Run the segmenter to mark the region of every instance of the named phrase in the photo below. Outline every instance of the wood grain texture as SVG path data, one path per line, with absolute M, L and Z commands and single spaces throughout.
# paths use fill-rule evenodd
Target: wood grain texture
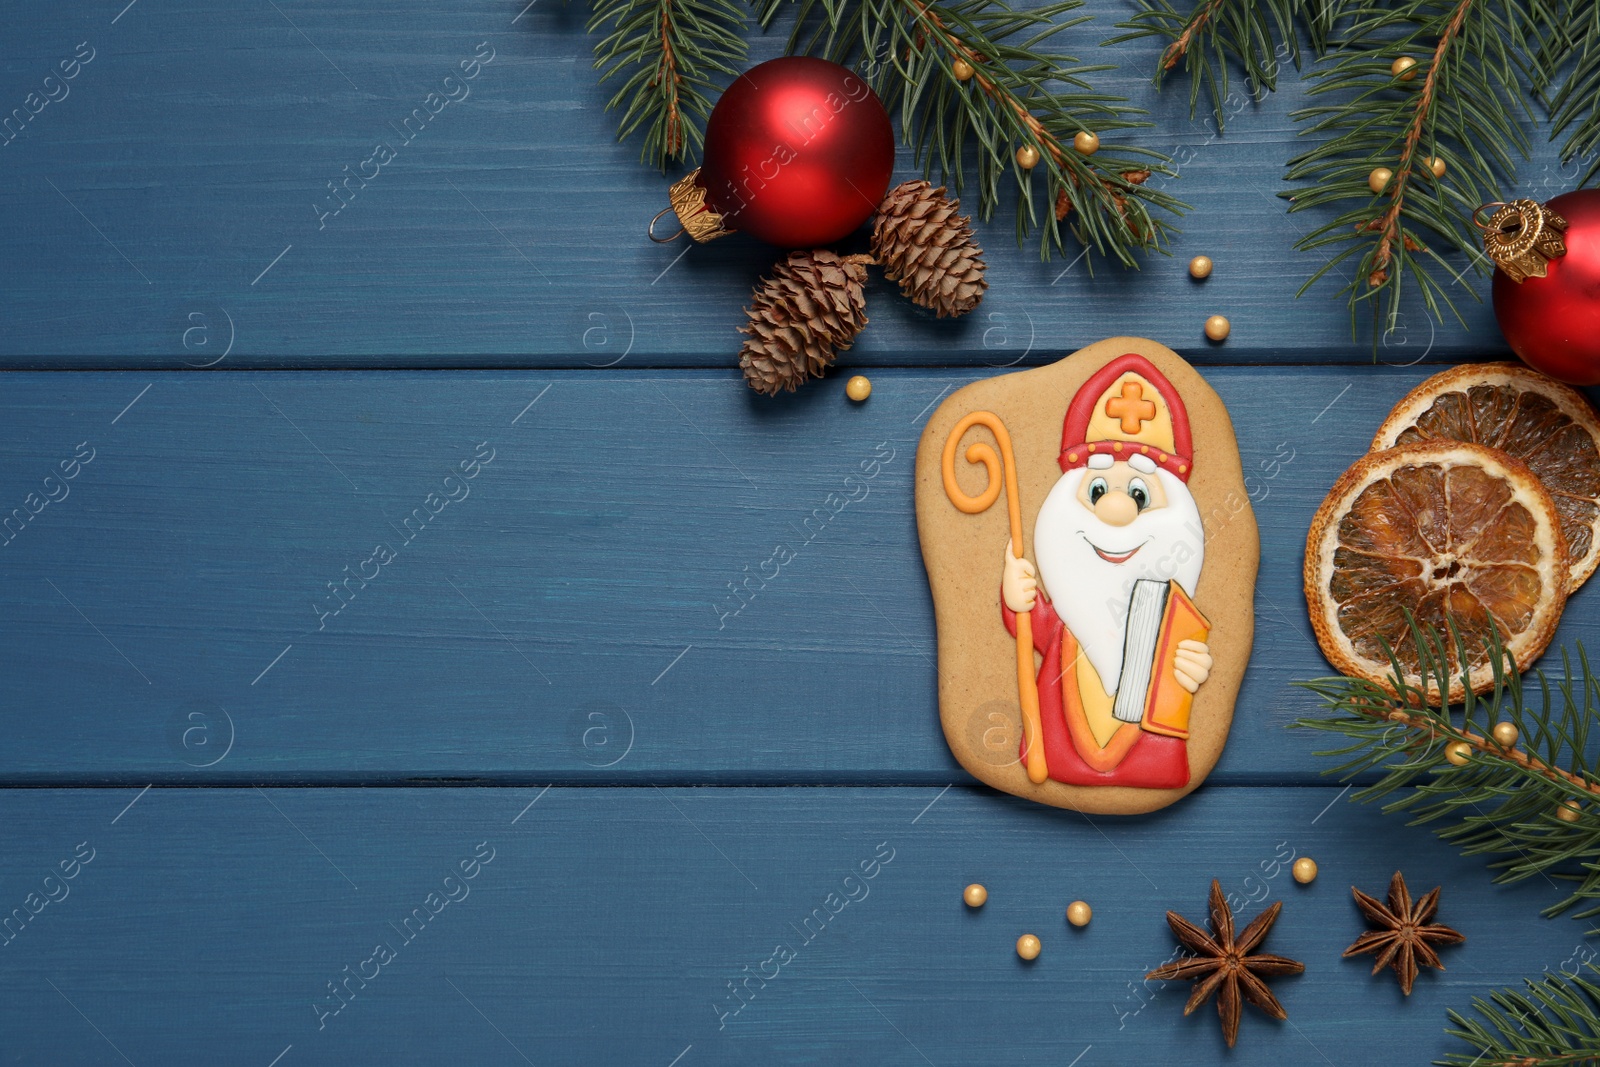
M 0 748 L 0 772 L 8 781 L 343 781 L 459 777 L 499 781 L 949 782 L 957 771 L 937 728 L 932 610 L 916 541 L 911 485 L 915 441 L 933 404 L 976 373 L 883 372 L 865 406 L 850 404 L 835 380 L 772 404 L 750 394 L 730 374 L 649 376 L 608 371 L 558 373 L 12 374 L 0 408 L 0 519 L 19 509 L 81 441 L 97 450 L 68 488 L 0 548 L 0 598 L 10 623 L 0 656 L 9 744 Z M 1205 375 L 1231 409 L 1262 541 L 1255 650 L 1217 778 L 1237 783 L 1311 779 L 1317 740 L 1281 728 L 1311 705 L 1290 683 L 1329 672 L 1306 623 L 1300 576 L 1304 531 L 1324 493 L 1422 371 L 1214 368 Z M 1570 601 L 1559 640 L 1597 637 L 1592 587 Z M 472 480 L 445 481 L 484 441 L 494 457 Z M 777 544 L 796 556 L 765 582 Z M 470 495 L 427 517 L 453 484 Z M 368 563 L 379 543 L 398 553 L 384 566 Z
M 0 297 L 0 366 L 203 366 L 228 351 L 226 366 L 588 366 L 726 366 L 752 286 L 778 253 L 743 237 L 688 250 L 648 243 L 643 228 L 662 205 L 670 178 L 640 164 L 636 142 L 619 143 L 592 65 L 583 7 L 480 0 L 448 6 L 408 0 L 383 5 L 284 3 L 243 8 L 183 0 L 114 11 L 31 4 L 12 13 L 0 52 L 4 113 L 22 101 L 82 41 L 95 51 L 60 102 L 47 105 L 0 154 L 1 261 L 10 269 Z M 990 291 L 980 310 L 962 323 L 934 322 L 876 279 L 868 296 L 872 322 L 851 356 L 859 365 L 1040 363 L 1108 335 L 1148 335 L 1198 363 L 1370 359 L 1372 349 L 1353 343 L 1338 281 L 1294 298 L 1322 260 L 1291 249 L 1320 219 L 1284 214 L 1282 167 L 1295 148 L 1290 111 L 1305 101 L 1299 81 L 1287 70 L 1282 91 L 1256 106 L 1240 98 L 1225 136 L 1189 113 L 1184 83 L 1157 94 L 1149 83 L 1159 42 L 1099 49 L 1131 9 L 1119 0 L 1091 0 L 1092 21 L 1063 33 L 1063 44 L 1088 61 L 1122 64 L 1093 83 L 1151 110 L 1154 128 L 1135 132 L 1136 142 L 1172 154 L 1180 169 L 1170 188 L 1192 206 L 1170 257 L 1151 256 L 1140 273 L 1069 258 L 1041 264 L 1035 246 L 1016 247 L 1010 198 L 978 235 L 988 254 Z M 1470 299 L 1487 281 L 1469 272 L 1458 287 L 1466 326 L 1409 308 L 1377 350 L 1392 363 L 1504 353 L 1489 307 Z M 452 103 L 402 143 L 396 129 L 485 41 L 495 57 Z M 1538 134 L 1521 192 L 1544 199 L 1571 183 Z M 330 183 L 342 183 L 382 140 L 398 153 L 332 217 Z M 1203 340 L 1202 321 L 1217 311 L 1231 318 L 1232 337 L 1220 347 Z M 1197 252 L 1212 256 L 1217 270 L 1203 285 L 1188 279 L 1184 264 Z M 753 41 L 752 61 L 779 53 L 782 27 Z M 897 175 L 918 172 L 902 147 Z
M 973 788 L 785 789 L 289 789 L 11 790 L 0 794 L 6 850 L 0 904 L 20 908 L 48 872 L 85 840 L 95 856 L 0 952 L 5 1060 L 20 1063 L 245 1063 L 283 1067 L 356 1062 L 619 1063 L 690 1066 L 739 1063 L 1104 1064 L 1426 1063 L 1456 1046 L 1443 1033 L 1445 1008 L 1545 966 L 1557 971 L 1581 943 L 1582 923 L 1530 918 L 1558 894 L 1544 883 L 1494 889 L 1481 865 L 1326 788 L 1232 789 L 1209 785 L 1172 809 L 1114 825 Z M 1280 1025 L 1247 1008 L 1237 1051 L 1225 1050 L 1213 1008 L 1182 1018 L 1185 988 L 1141 981 L 1175 949 L 1162 915 L 1169 908 L 1199 919 L 1212 876 L 1252 915 L 1267 901 L 1285 901 L 1267 948 L 1306 962 L 1305 975 L 1275 983 L 1290 1020 Z M 1442 883 L 1441 917 L 1468 937 L 1406 997 L 1362 960 L 1338 959 L 1362 927 L 1348 888 L 1380 889 L 1397 867 L 1420 892 Z M 313 1009 L 329 983 L 361 970 L 379 943 L 396 955 L 327 1018 Z M 1291 882 L 1288 859 L 1315 856 L 1323 873 L 1309 888 Z M 1036 932 L 1045 948 L 1036 964 L 1022 965 L 1012 947 L 1021 932 Z M 401 926 L 434 892 L 462 897 L 423 921 Z M 1073 931 L 1062 912 L 1077 897 L 1094 906 L 1091 926 Z M 483 841 L 494 857 L 467 881 L 457 869 Z M 961 904 L 962 886 L 984 882 L 990 902 L 976 913 Z M 794 957 L 763 968 L 780 944 Z M 727 988 L 753 974 L 740 1001 Z
M 1155 96 L 1147 81 L 1159 43 L 1097 49 L 1127 5 L 1090 0 L 1094 21 L 1064 35 L 1078 56 L 1125 64 L 1094 81 L 1153 110 L 1140 142 L 1173 153 L 1191 212 L 1172 251 L 1133 274 L 1015 248 L 1009 207 L 980 228 L 992 289 L 969 320 L 935 323 L 874 280 L 868 328 L 844 365 L 873 369 L 873 399 L 851 407 L 834 379 L 771 403 L 748 394 L 732 369 L 742 304 L 776 252 L 736 238 L 680 254 L 641 237 L 669 182 L 614 139 L 579 6 L 502 1 L 215 5 L 192 0 L 23 6 L 9 12 L 0 54 L 0 116 L 12 112 L 82 43 L 94 56 L 0 153 L 0 406 L 0 717 L 0 918 L 0 1061 L 31 1064 L 608 1063 L 687 1067 L 710 1063 L 1420 1063 L 1445 1052 L 1444 1007 L 1583 957 L 1579 924 L 1530 918 L 1558 894 L 1544 883 L 1495 889 L 1481 866 L 1319 784 L 1313 740 L 1280 729 L 1308 706 L 1288 683 L 1327 670 L 1307 630 L 1298 579 L 1304 529 L 1323 492 L 1422 370 L 1399 366 L 1503 353 L 1488 307 L 1464 300 L 1465 327 L 1410 311 L 1374 348 L 1353 341 L 1335 285 L 1292 298 L 1320 261 L 1290 250 L 1315 219 L 1284 216 L 1279 198 L 1300 86 L 1242 110 L 1224 138 L 1188 114 L 1182 85 Z M 1151 336 L 1195 361 L 1231 407 L 1263 540 L 1254 651 L 1226 753 L 1206 786 L 1172 810 L 1111 822 L 1040 808 L 968 784 L 938 736 L 931 612 L 915 541 L 910 478 L 916 434 L 942 395 L 1006 366 L 1035 365 L 1117 332 Z M 1307 960 L 1308 974 L 1279 986 L 1291 1024 L 1247 1017 L 1238 1051 L 1226 1055 L 1209 1009 L 1183 1020 L 1180 993 L 1140 981 L 1173 950 L 1161 911 L 1199 915 L 1210 876 L 1242 896 L 1287 901 L 1270 948 Z M 1445 885 L 1442 915 L 1470 938 L 1409 1000 L 1338 953 L 1360 929 L 1346 887 L 1380 888 L 1397 866 L 1419 887 Z M 335 215 L 325 198 L 486 42 L 495 57 Z M 400 930 L 483 841 L 495 852 L 461 901 Z M 396 956 L 320 1029 L 315 1003 L 393 938 Z M 792 938 L 800 950 L 734 1016 L 731 990 Z M 1541 144 L 1520 191 L 1544 200 L 1571 183 Z M 1570 600 L 1561 639 L 1595 637 L 1594 592 Z M 1318 858 L 1323 879 L 1303 890 L 1284 875 L 1285 850 Z M 782 542 L 800 550 L 777 576 L 734 592 Z M 1079 896 L 1096 908 L 1089 930 L 1068 932 L 1061 910 Z M 1023 968 L 1010 947 L 1024 930 L 1044 938 L 1044 957 Z M 868 882 L 845 883 L 883 842 L 895 857 Z M 957 901 L 968 880 L 990 885 L 990 905 L 971 915 Z M 1233 320 L 1226 345 L 1204 343 L 1200 323 L 1217 311 Z M 1182 271 L 1202 251 L 1218 265 L 1203 286 Z M 782 31 L 754 39 L 752 61 L 778 53 Z M 419 781 L 434 788 L 291 788 Z M 95 858 L 61 881 L 81 842 Z M 871 894 L 827 915 L 857 884 Z M 795 930 L 823 908 L 822 934 Z

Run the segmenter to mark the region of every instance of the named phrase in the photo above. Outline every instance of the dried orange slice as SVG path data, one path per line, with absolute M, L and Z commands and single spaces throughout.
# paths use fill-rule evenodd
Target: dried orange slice
M 1529 467 L 1497 450 L 1455 441 L 1431 441 L 1400 446 L 1363 456 L 1338 480 L 1315 515 L 1308 534 L 1303 580 L 1313 628 L 1324 654 L 1339 671 L 1387 686 L 1393 670 L 1384 645 L 1392 649 L 1407 682 L 1437 697 L 1437 682 L 1420 678 L 1419 653 L 1405 613 L 1445 634 L 1451 625 L 1467 644 L 1473 691 L 1492 689 L 1494 665 L 1486 647 L 1494 628 L 1519 669 L 1525 669 L 1549 644 L 1565 603 L 1568 562 L 1557 507 Z M 1466 694 L 1453 648 L 1449 699 L 1456 702 Z
M 1567 544 L 1570 568 L 1566 591 L 1573 592 L 1600 566 L 1600 418 L 1581 393 L 1519 363 L 1464 365 L 1425 379 L 1395 406 L 1373 440 L 1373 451 L 1423 440 L 1448 439 L 1480 444 L 1499 449 L 1524 463 L 1538 476 L 1555 503 Z

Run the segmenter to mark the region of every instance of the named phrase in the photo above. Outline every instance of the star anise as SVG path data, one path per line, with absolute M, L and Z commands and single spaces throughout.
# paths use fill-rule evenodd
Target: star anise
M 1372 973 L 1376 973 L 1387 965 L 1396 973 L 1403 993 L 1409 997 L 1419 970 L 1419 961 L 1440 970 L 1444 969 L 1432 945 L 1463 943 L 1465 936 L 1444 925 L 1431 922 L 1437 910 L 1440 888 L 1436 887 L 1421 900 L 1413 903 L 1402 874 L 1397 871 L 1390 882 L 1387 906 L 1352 886 L 1355 903 L 1375 928 L 1360 935 L 1342 955 L 1347 958 L 1362 953 L 1375 953 L 1377 957 Z
M 1160 980 L 1191 979 L 1196 982 L 1183 1014 L 1190 1015 L 1215 992 L 1225 1039 L 1229 1047 L 1235 1046 L 1244 999 L 1280 1021 L 1288 1015 L 1261 977 L 1302 973 L 1304 964 L 1281 956 L 1251 953 L 1263 941 L 1281 909 L 1281 902 L 1274 902 L 1235 937 L 1234 918 L 1217 881 L 1213 880 L 1209 897 L 1211 935 L 1173 911 L 1167 912 L 1167 922 L 1180 943 L 1195 954 L 1161 966 L 1145 977 Z

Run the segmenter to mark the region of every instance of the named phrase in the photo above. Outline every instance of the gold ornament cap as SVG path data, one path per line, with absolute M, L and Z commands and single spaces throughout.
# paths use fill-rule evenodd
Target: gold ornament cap
M 1567 220 L 1532 199 L 1520 199 L 1508 203 L 1484 206 L 1497 208 L 1486 223 L 1481 223 L 1485 251 L 1505 274 L 1519 284 L 1530 277 L 1543 278 L 1547 276 L 1549 261 L 1565 254 L 1567 249 L 1562 236 L 1569 226 Z
M 725 227 L 723 216 L 709 207 L 706 201 L 706 191 L 699 183 L 700 168 L 696 168 L 671 185 L 669 192 L 670 207 L 662 210 L 651 221 L 648 232 L 649 237 L 658 243 L 668 243 L 686 232 L 696 243 L 704 243 L 735 232 Z M 654 225 L 668 212 L 674 213 L 679 221 L 680 229 L 668 237 L 658 237 L 654 232 Z

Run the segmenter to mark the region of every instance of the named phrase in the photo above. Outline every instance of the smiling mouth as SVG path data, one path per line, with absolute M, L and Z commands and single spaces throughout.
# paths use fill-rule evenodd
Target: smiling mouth
M 1143 543 L 1125 552 L 1109 552 L 1095 545 L 1085 537 L 1084 539 L 1101 559 L 1113 564 L 1122 564 L 1129 560 L 1143 547 Z

